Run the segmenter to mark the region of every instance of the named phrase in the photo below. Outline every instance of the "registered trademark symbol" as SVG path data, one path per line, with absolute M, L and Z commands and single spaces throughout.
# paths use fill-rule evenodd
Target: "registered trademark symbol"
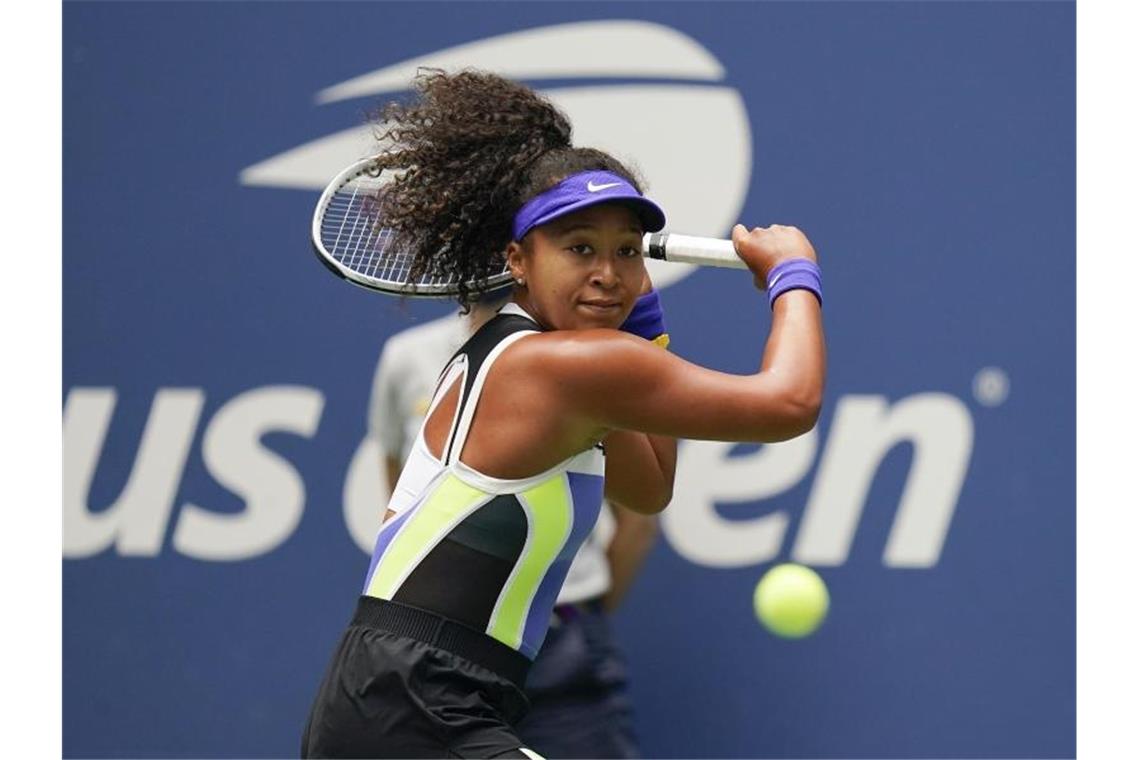
M 1004 370 L 996 367 L 984 367 L 977 372 L 973 380 L 972 387 L 974 397 L 982 406 L 993 407 L 1001 405 L 1008 398 L 1010 382 L 1008 376 Z

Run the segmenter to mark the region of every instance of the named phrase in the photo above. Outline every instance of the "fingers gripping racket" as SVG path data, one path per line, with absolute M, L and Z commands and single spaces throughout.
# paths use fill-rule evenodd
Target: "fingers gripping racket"
M 312 242 L 319 258 L 334 274 L 357 285 L 376 291 L 413 297 L 442 298 L 457 295 L 458 283 L 449 279 L 425 277 L 409 282 L 412 256 L 397 245 L 392 231 L 385 227 L 378 198 L 388 179 L 377 175 L 373 161 L 367 158 L 348 167 L 331 181 L 320 197 L 312 221 Z M 650 258 L 666 261 L 711 266 L 747 269 L 746 264 L 738 256 L 731 241 L 661 232 L 645 234 L 643 245 L 644 254 Z M 511 280 L 505 262 L 503 271 L 485 280 L 469 284 L 470 290 L 478 292 L 496 289 Z

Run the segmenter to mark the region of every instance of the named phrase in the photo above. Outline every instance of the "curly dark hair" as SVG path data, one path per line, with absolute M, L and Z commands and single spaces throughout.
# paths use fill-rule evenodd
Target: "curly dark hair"
M 641 191 L 641 181 L 618 160 L 599 150 L 571 146 L 571 123 L 553 104 L 524 85 L 487 72 L 468 70 L 450 74 L 437 69 L 420 69 L 414 81 L 415 96 L 409 103 L 387 103 L 374 116 L 376 135 L 384 150 L 375 158 L 378 171 L 393 171 L 395 178 L 381 199 L 385 223 L 414 258 L 408 281 L 425 276 L 452 278 L 460 283 L 458 301 L 465 307 L 479 295 L 465 285 L 502 272 L 502 254 L 511 239 L 513 217 L 526 201 L 576 172 L 605 169 L 626 178 Z

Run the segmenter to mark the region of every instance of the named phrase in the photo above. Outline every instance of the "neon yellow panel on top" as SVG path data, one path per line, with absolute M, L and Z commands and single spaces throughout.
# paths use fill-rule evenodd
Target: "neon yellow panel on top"
M 400 585 L 424 556 L 477 504 L 489 500 L 489 495 L 464 483 L 449 473 L 411 516 L 382 556 L 366 591 L 366 595 L 390 600 Z
M 491 636 L 513 648 L 519 648 L 530 604 L 547 571 L 561 550 L 571 531 L 573 511 L 571 496 L 564 474 L 560 474 L 518 495 L 527 512 L 530 531 L 527 542 L 513 572 L 506 582 L 490 621 L 488 631 Z

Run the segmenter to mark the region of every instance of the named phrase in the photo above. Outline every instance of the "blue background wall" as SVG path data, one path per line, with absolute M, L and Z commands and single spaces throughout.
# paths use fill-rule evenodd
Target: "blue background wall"
M 470 3 L 455 4 L 163 3 L 64 4 L 64 375 L 68 492 L 63 586 L 64 750 L 66 756 L 283 756 L 295 754 L 311 696 L 366 571 L 367 557 L 350 535 L 343 507 L 376 357 L 387 336 L 450 310 L 443 302 L 397 304 L 327 277 L 308 251 L 308 225 L 316 191 L 240 181 L 246 167 L 360 122 L 373 97 L 314 105 L 314 94 L 337 82 L 454 45 L 579 20 L 645 20 L 681 32 L 719 61 L 746 108 L 751 167 L 739 218 L 753 224 L 796 223 L 808 230 L 825 264 L 830 368 L 827 402 L 804 474 L 774 495 L 718 501 L 709 520 L 753 526 L 780 512 L 787 523 L 774 555 L 755 562 L 703 561 L 677 539 L 683 528 L 673 517 L 616 623 L 630 657 L 639 730 L 648 756 L 1071 757 L 1075 752 L 1074 6 L 1067 3 Z M 803 642 L 779 641 L 760 628 L 751 611 L 752 588 L 771 561 L 808 558 L 797 543 L 839 411 L 871 397 L 894 409 L 908 400 L 931 399 L 932 410 L 877 461 L 848 552 L 814 563 L 831 588 L 833 608 L 824 628 Z M 206 455 L 211 420 L 244 393 L 265 399 L 282 386 L 290 388 L 258 409 L 310 418 L 311 430 L 267 429 L 260 444 L 287 462 L 302 485 L 299 522 L 261 551 L 212 560 L 180 548 L 175 534 L 189 503 L 239 522 L 260 483 L 226 488 Z M 688 359 L 729 371 L 753 371 L 767 325 L 761 298 L 740 273 L 704 270 L 664 288 L 676 350 Z M 970 424 L 964 476 L 926 477 L 923 493 L 953 506 L 935 557 L 911 567 L 883 554 L 923 445 L 937 471 L 943 421 L 965 414 Z M 120 502 L 161 395 L 187 410 L 186 425 L 155 426 L 153 472 L 172 462 L 171 491 L 143 484 L 132 504 L 153 517 L 171 500 L 156 543 L 140 549 L 114 530 L 80 548 L 98 518 L 124 526 Z M 114 393 L 105 439 L 84 448 L 76 441 L 98 427 L 80 414 Z M 720 459 L 756 463 L 759 491 L 763 451 L 739 446 Z M 700 129 L 675 137 L 678 163 L 706 136 Z M 701 486 L 669 510 L 693 510 Z M 185 464 L 176 455 L 179 429 L 188 435 Z M 569 74 L 535 86 L 581 84 Z M 222 453 L 242 448 L 238 426 Z M 81 458 L 94 468 L 89 483 L 78 475 Z

